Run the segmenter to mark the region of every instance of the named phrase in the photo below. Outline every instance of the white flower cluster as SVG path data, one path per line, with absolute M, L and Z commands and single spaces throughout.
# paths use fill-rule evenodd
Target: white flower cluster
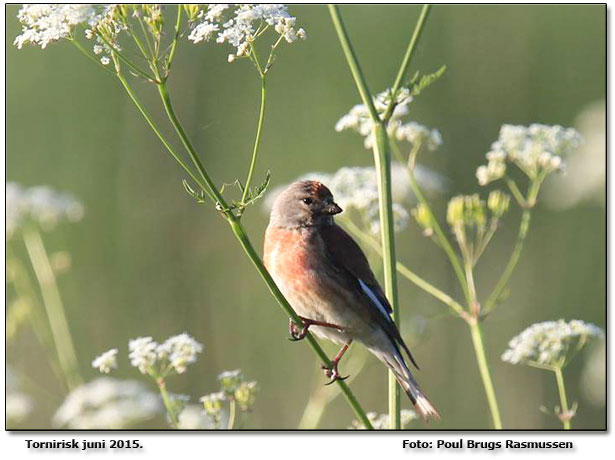
M 505 125 L 501 127 L 498 140 L 492 144 L 491 149 L 486 155 L 489 164 L 480 166 L 477 170 L 476 175 L 480 184 L 485 185 L 502 177 L 506 170 L 506 161 L 513 162 L 529 177 L 533 180 L 555 171 L 563 169 L 564 165 L 562 158 L 580 145 L 582 140 L 580 134 L 572 128 L 566 128 L 557 125 L 553 126 L 538 124 L 533 124 L 528 127 L 512 125 Z
M 383 430 L 390 429 L 389 424 L 389 414 L 379 414 L 375 412 L 368 412 L 366 415 L 375 430 Z M 401 409 L 400 414 L 400 420 L 402 428 L 406 427 L 410 422 L 418 418 L 417 414 L 412 410 Z M 354 420 L 349 428 L 350 429 L 366 429 L 361 421 Z
M 404 124 L 399 123 L 394 129 L 394 134 L 396 139 L 400 141 L 406 141 L 414 146 L 418 144 L 423 145 L 430 151 L 434 151 L 442 145 L 442 138 L 440 132 L 435 129 L 430 129 L 416 122 L 411 122 Z
M 69 38 L 75 26 L 79 24 L 86 23 L 93 18 L 96 12 L 92 4 L 24 4 L 18 13 L 18 19 L 22 25 L 22 33 L 15 39 L 14 43 L 20 50 L 26 42 L 38 46 L 44 49 L 50 43 L 66 38 Z
M 118 349 L 112 349 L 105 352 L 96 358 L 92 362 L 92 367 L 96 368 L 102 373 L 108 374 L 112 369 L 117 369 L 117 357 Z
M 102 377 L 76 388 L 69 394 L 53 417 L 53 424 L 58 427 L 64 427 L 70 429 L 118 429 L 127 428 L 137 423 L 151 418 L 161 411 L 160 400 L 158 396 L 148 391 L 147 387 L 139 382 L 127 380 L 118 380 L 107 377 Z
M 225 4 L 213 4 L 208 6 L 207 10 L 200 13 L 202 21 L 194 27 L 188 38 L 195 43 L 206 42 L 216 36 L 216 43 L 223 43 L 227 42 L 236 48 L 236 52 L 228 57 L 230 63 L 238 57 L 248 56 L 250 45 L 271 26 L 278 35 L 289 43 L 295 42 L 299 39 L 305 39 L 306 35 L 304 28 L 296 29 L 296 18 L 288 13 L 286 6 L 279 4 L 240 4 L 232 6 Z M 233 15 L 224 16 L 234 7 Z
M 178 420 L 178 428 L 184 430 L 193 430 L 214 429 L 215 427 L 210 418 L 204 412 L 202 406 L 196 404 L 192 404 L 186 406 L 179 415 Z
M 7 182 L 6 187 L 6 232 L 8 237 L 12 236 L 14 232 L 29 222 L 37 223 L 45 230 L 49 230 L 55 227 L 60 221 L 65 220 L 72 222 L 78 221 L 83 217 L 84 211 L 83 205 L 70 194 L 57 192 L 49 187 L 43 186 L 24 188 L 13 182 Z
M 337 204 L 345 211 L 355 211 L 363 218 L 369 230 L 375 233 L 379 233 L 379 201 L 377 172 L 374 167 L 343 167 L 333 174 L 319 173 L 309 173 L 296 180 L 316 180 L 326 185 L 331 191 Z M 400 232 L 407 226 L 409 215 L 403 203 L 411 203 L 416 199 L 412 193 L 406 167 L 395 162 L 391 169 L 392 181 L 393 207 L 395 230 Z M 417 164 L 415 168 L 415 175 L 418 183 L 428 192 L 443 190 L 445 181 L 442 176 Z M 269 192 L 265 201 L 265 208 L 270 210 L 276 197 L 286 186 L 281 186 Z
M 368 109 L 364 104 L 357 104 L 345 115 L 339 119 L 335 126 L 335 131 L 340 132 L 346 130 L 352 130 L 364 137 L 364 148 L 371 149 L 374 144 L 373 130 L 374 125 Z M 409 113 L 409 105 L 412 100 L 412 96 L 407 88 L 401 88 L 396 95 L 396 104 L 389 123 L 389 135 L 393 135 L 396 129 L 401 126 L 401 118 Z M 378 114 L 382 116 L 386 110 L 391 99 L 391 90 L 386 90 L 376 95 L 373 99 L 375 108 Z
M 570 348 L 574 345 L 582 346 L 589 339 L 605 337 L 602 329 L 595 325 L 578 320 L 565 321 L 561 320 L 558 321 L 548 321 L 534 324 L 512 339 L 509 343 L 508 348 L 501 357 L 503 361 L 513 364 L 536 363 L 544 365 L 557 366 L 563 363 Z
M 188 364 L 196 362 L 197 354 L 201 352 L 204 347 L 187 333 L 183 333 L 179 335 L 171 337 L 161 344 L 159 344 L 150 337 L 142 337 L 129 341 L 129 356 L 132 366 L 137 367 L 141 373 L 145 374 L 149 372 L 157 362 L 168 362 L 171 367 L 179 374 L 184 373 Z

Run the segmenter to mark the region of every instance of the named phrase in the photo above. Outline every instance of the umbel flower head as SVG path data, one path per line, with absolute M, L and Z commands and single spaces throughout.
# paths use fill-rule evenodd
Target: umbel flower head
M 554 125 L 533 124 L 527 127 L 511 125 L 505 125 L 501 127 L 498 140 L 492 144 L 491 149 L 486 155 L 488 163 L 479 167 L 475 173 L 480 185 L 485 185 L 502 177 L 506 171 L 506 162 L 514 163 L 532 180 L 539 180 L 548 174 L 564 168 L 563 158 L 581 144 L 581 136 L 575 129 Z
M 442 143 L 442 139 L 440 134 L 437 130 L 428 128 L 416 122 L 403 123 L 401 119 L 409 113 L 409 106 L 413 99 L 408 88 L 401 88 L 396 95 L 396 102 L 387 130 L 390 137 L 399 141 L 405 141 L 415 146 L 423 146 L 430 150 L 436 150 Z M 364 137 L 364 147 L 370 150 L 374 144 L 373 131 L 374 125 L 368 109 L 364 104 L 357 104 L 345 115 L 339 119 L 335 126 L 336 131 L 352 130 Z M 384 114 L 391 99 L 391 90 L 387 90 L 380 93 L 373 98 L 375 108 L 380 117 Z
M 165 366 L 167 365 L 177 373 L 181 374 L 185 372 L 188 364 L 196 362 L 197 354 L 202 352 L 203 346 L 199 343 L 187 333 L 184 333 L 171 337 L 161 344 L 159 344 L 150 337 L 142 337 L 135 339 L 129 341 L 129 356 L 132 366 L 137 367 L 141 373 L 145 374 L 153 371 L 156 365 Z
M 107 377 L 102 377 L 78 387 L 69 394 L 53 417 L 53 424 L 58 427 L 64 427 L 70 429 L 120 429 L 130 427 L 136 423 L 152 418 L 162 410 L 159 397 L 149 391 L 145 385 L 137 381 L 123 380 L 118 380 Z
M 14 182 L 7 182 L 6 187 L 6 227 L 7 237 L 11 237 L 16 231 L 29 223 L 36 224 L 44 230 L 51 230 L 62 221 L 77 222 L 83 217 L 84 211 L 83 205 L 70 194 L 58 192 L 48 186 L 40 186 L 25 188 Z
M 507 349 L 502 356 L 502 360 L 514 364 L 535 364 L 561 367 L 566 362 L 569 352 L 583 347 L 586 342 L 592 339 L 604 337 L 604 333 L 598 326 L 578 320 L 565 321 L 560 319 L 559 321 L 548 321 L 534 324 L 526 329 L 510 341 Z
M 282 39 L 291 44 L 299 39 L 305 39 L 306 35 L 304 28 L 296 28 L 296 18 L 289 14 L 286 6 L 279 4 L 240 4 L 231 6 L 227 4 L 210 4 L 206 10 L 196 11 L 193 7 L 188 16 L 193 17 L 195 22 L 194 28 L 187 38 L 195 43 L 207 42 L 215 37 L 217 43 L 228 43 L 235 48 L 235 53 L 229 55 L 228 59 L 230 63 L 237 58 L 248 56 L 250 49 L 258 38 L 264 34 L 267 30 L 272 29 L 278 36 L 273 45 L 274 49 Z M 196 23 L 196 19 L 202 22 Z

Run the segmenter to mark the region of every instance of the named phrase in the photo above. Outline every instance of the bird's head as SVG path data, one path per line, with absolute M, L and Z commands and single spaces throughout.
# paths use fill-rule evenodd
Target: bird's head
M 332 224 L 334 215 L 343 211 L 334 201 L 332 194 L 328 188 L 320 182 L 309 180 L 295 182 L 285 189 L 276 199 L 273 206 L 270 219 L 271 225 L 287 228 L 312 227 Z

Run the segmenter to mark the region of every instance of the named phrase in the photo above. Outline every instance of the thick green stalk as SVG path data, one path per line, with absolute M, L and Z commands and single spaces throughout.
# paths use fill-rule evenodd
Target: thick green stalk
M 470 329 L 478 366 L 483 383 L 489 406 L 492 420 L 494 428 L 499 430 L 502 429 L 502 424 L 494 388 L 492 381 L 486 356 L 485 349 L 481 327 L 479 321 L 475 321 L 470 324 Z
M 229 407 L 229 416 L 227 424 L 227 430 L 232 430 L 234 426 L 236 416 L 237 404 L 235 400 L 231 399 Z
M 84 382 L 80 374 L 75 350 L 56 279 L 41 236 L 37 230 L 28 229 L 23 232 L 24 242 L 40 287 L 49 322 L 50 328 L 67 387 L 72 390 Z
M 257 130 L 248 174 L 244 186 L 244 190 L 241 203 L 245 204 L 249 194 L 253 175 L 256 165 L 263 127 L 265 114 L 266 100 L 266 77 L 264 74 L 261 78 L 261 93 L 260 108 L 257 126 Z
M 379 199 L 379 210 L 381 237 L 383 253 L 383 265 L 385 292 L 392 307 L 393 320 L 399 330 L 400 324 L 399 305 L 397 287 L 397 278 L 395 244 L 394 223 L 392 208 L 391 164 L 389 140 L 384 125 L 379 123 L 374 125 L 374 159 L 378 177 Z M 389 407 L 390 429 L 401 429 L 400 410 L 400 390 L 393 372 L 389 370 Z
M 410 41 L 393 85 L 391 92 L 391 99 L 384 116 L 384 120 L 388 121 L 392 115 L 395 107 L 395 101 L 397 93 L 406 75 L 409 68 L 414 51 L 422 33 L 423 29 L 431 7 L 429 4 L 424 4 L 422 8 L 419 18 L 415 27 Z
M 561 367 L 556 366 L 553 368 L 556 378 L 561 408 L 560 418 L 563 424 L 565 430 L 571 430 L 571 425 L 569 409 L 564 381 Z
M 516 243 L 510 258 L 504 271 L 488 299 L 485 303 L 484 308 L 485 312 L 488 312 L 493 309 L 499 297 L 506 286 L 519 260 L 528 231 L 531 218 L 531 209 L 524 209 L 521 220 Z
M 376 124 L 380 119 L 376 109 L 370 92 L 367 85 L 366 79 L 360 67 L 358 59 L 355 52 L 350 43 L 348 35 L 343 22 L 339 13 L 339 9 L 337 5 L 329 4 L 328 8 L 341 45 L 353 77 L 361 98 L 364 104 L 369 111 L 372 119 Z

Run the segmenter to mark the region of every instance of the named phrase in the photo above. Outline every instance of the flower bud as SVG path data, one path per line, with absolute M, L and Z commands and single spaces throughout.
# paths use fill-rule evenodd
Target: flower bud
M 207 415 L 211 416 L 214 420 L 218 420 L 220 416 L 222 408 L 222 402 L 226 400 L 226 395 L 222 392 L 217 392 L 204 396 L 200 398 L 200 402 L 203 403 L 204 410 Z
M 495 190 L 490 193 L 488 197 L 487 204 L 488 208 L 495 218 L 500 218 L 508 210 L 510 202 L 510 196 L 498 190 Z
M 221 390 L 228 395 L 233 395 L 239 386 L 243 383 L 244 379 L 241 370 L 236 370 L 232 371 L 226 371 L 222 373 L 218 376 L 221 386 Z
M 201 9 L 201 6 L 197 4 L 183 4 L 183 7 L 189 21 L 193 22 L 197 19 Z
M 255 397 L 258 390 L 257 382 L 253 381 L 254 382 L 244 382 L 237 388 L 235 392 L 234 397 L 239 406 L 242 411 L 247 411 L 251 409 L 255 402 Z
M 455 196 L 449 201 L 447 209 L 447 222 L 453 227 L 459 225 L 463 225 L 464 219 L 464 196 Z
M 415 208 L 411 212 L 413 216 L 417 222 L 423 229 L 423 234 L 426 236 L 431 236 L 433 233 L 433 229 L 431 219 L 427 208 L 424 204 L 420 204 Z

